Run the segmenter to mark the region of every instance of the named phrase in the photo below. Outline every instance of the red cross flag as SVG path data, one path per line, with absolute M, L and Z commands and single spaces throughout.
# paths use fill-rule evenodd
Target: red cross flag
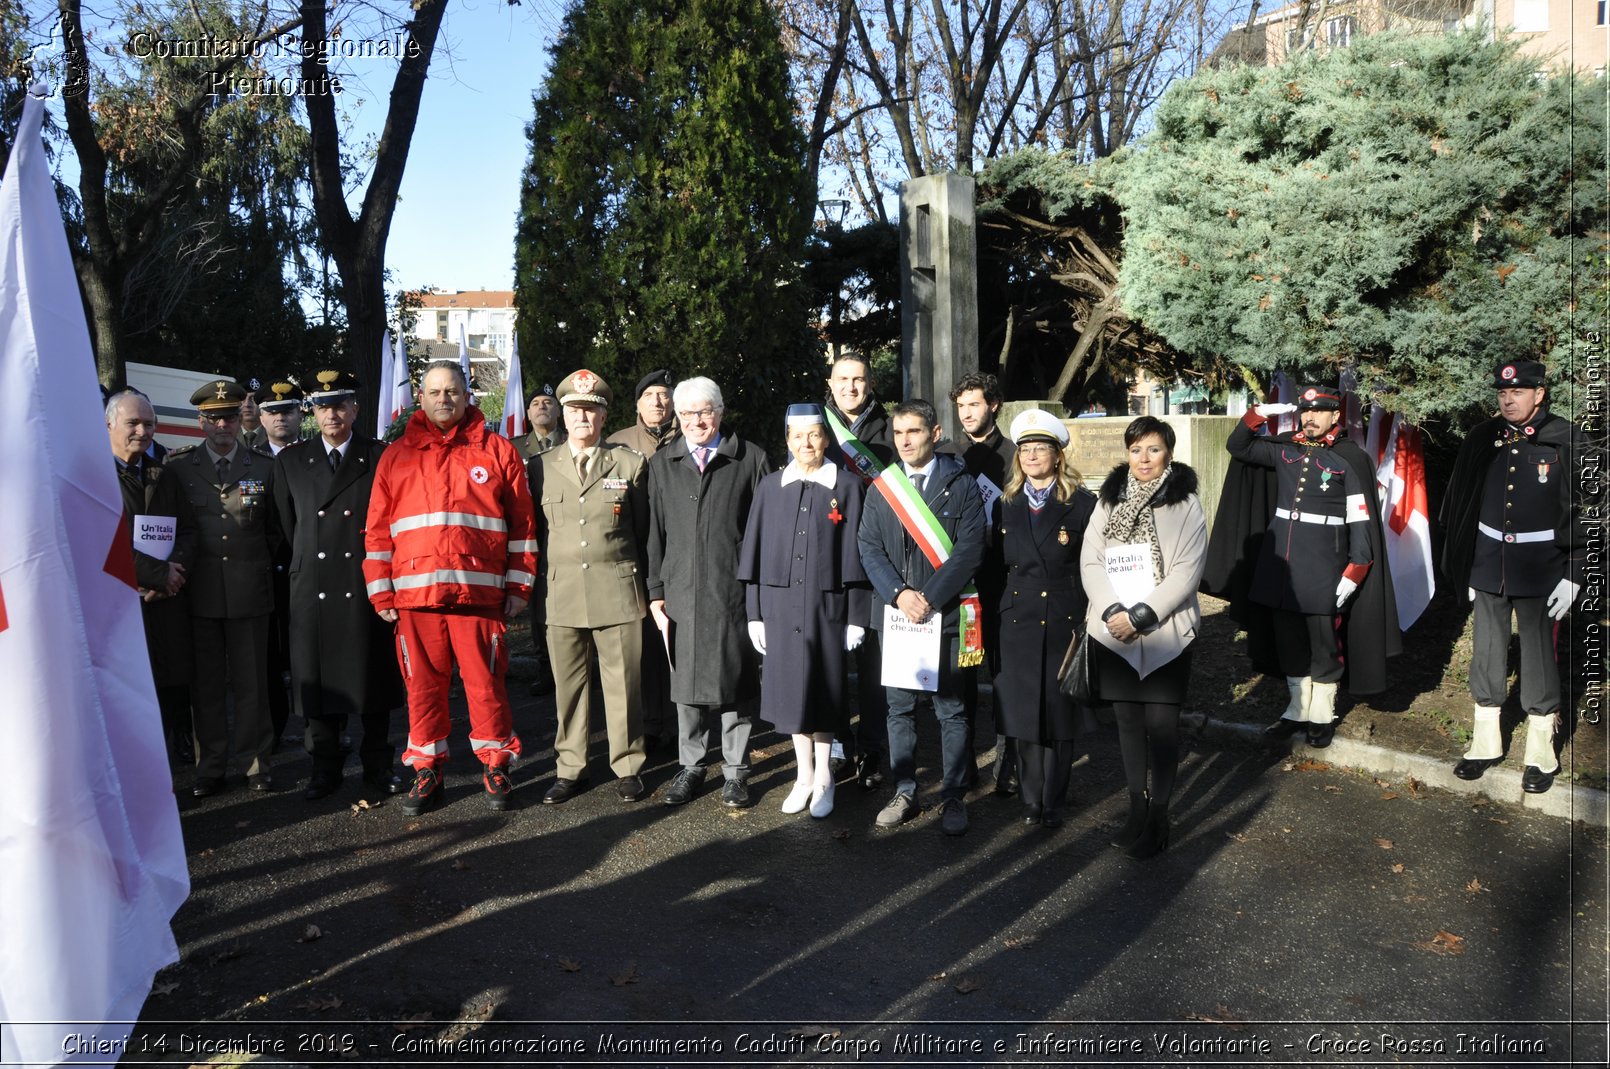
M 127 1037 L 159 969 L 179 958 L 169 922 L 190 891 L 184 850 L 134 581 L 131 534 L 102 426 L 95 364 L 65 233 L 40 138 L 44 93 L 37 86 L 27 98 L 0 192 L 0 449 L 7 458 L 0 475 L 0 678 L 6 682 L 0 722 L 8 759 L 0 790 L 0 1043 L 6 1062 L 49 1065 L 86 1059 L 71 1049 L 105 1049 Z

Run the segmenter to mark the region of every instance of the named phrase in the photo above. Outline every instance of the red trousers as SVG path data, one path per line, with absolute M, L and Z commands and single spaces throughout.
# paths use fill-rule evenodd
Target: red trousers
M 452 669 L 456 661 L 468 704 L 471 746 L 479 760 L 490 767 L 507 766 L 520 752 L 504 681 L 507 665 L 506 624 L 498 607 L 441 611 L 400 609 L 396 635 L 398 661 L 407 688 L 409 712 L 408 742 L 402 758 L 404 764 L 417 769 L 439 767 L 446 759 L 450 725 L 448 700 Z

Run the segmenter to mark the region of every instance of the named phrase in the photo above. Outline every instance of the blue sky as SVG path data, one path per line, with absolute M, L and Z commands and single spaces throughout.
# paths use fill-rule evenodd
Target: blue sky
M 433 61 L 389 239 L 386 260 L 393 277 L 387 288 L 431 285 L 445 289 L 510 289 L 513 284 L 513 244 L 521 174 L 528 157 L 524 128 L 532 113 L 532 94 L 540 88 L 547 68 L 547 50 L 562 20 L 562 0 L 528 0 L 514 8 L 502 0 L 451 0 Z M 379 129 L 395 65 L 375 60 L 376 79 L 361 86 L 366 103 L 357 116 L 362 127 Z M 354 62 L 352 71 L 362 77 L 365 65 Z

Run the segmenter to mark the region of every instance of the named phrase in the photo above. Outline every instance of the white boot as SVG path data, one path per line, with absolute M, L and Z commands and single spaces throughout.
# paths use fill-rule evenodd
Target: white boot
M 814 789 L 811 795 L 809 811 L 812 817 L 820 819 L 830 815 L 834 807 L 836 784 L 832 776 L 826 755 L 830 750 L 830 743 L 818 741 L 814 745 L 817 759 Z
M 1474 709 L 1474 724 L 1471 744 L 1463 756 L 1467 760 L 1496 760 L 1502 757 L 1503 751 L 1500 730 L 1500 708 L 1476 705 Z
M 1551 714 L 1529 715 L 1525 752 L 1524 764 L 1545 774 L 1550 774 L 1558 771 L 1559 765 L 1554 749 L 1553 741 L 1557 715 Z
M 796 814 L 804 811 L 811 800 L 815 777 L 815 764 L 813 748 L 810 735 L 793 735 L 796 754 L 797 775 L 796 782 L 789 794 L 782 804 L 781 811 L 785 814 Z
M 1310 746 L 1318 748 L 1328 747 L 1334 736 L 1334 713 L 1338 683 L 1329 683 L 1311 682 L 1309 701 L 1304 713 L 1307 724 L 1307 741 Z
M 1282 713 L 1282 718 L 1299 722 L 1307 719 L 1306 711 L 1310 703 L 1313 684 L 1311 677 L 1287 677 L 1286 681 L 1289 694 L 1288 705 Z

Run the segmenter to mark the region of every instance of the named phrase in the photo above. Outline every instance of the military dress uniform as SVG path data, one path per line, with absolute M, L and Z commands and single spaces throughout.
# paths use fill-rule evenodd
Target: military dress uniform
M 1332 735 L 1337 686 L 1344 673 L 1343 648 L 1337 625 L 1339 585 L 1349 579 L 1356 589 L 1370 572 L 1379 538 L 1379 518 L 1372 506 L 1374 498 L 1373 473 L 1358 447 L 1340 438 L 1340 425 L 1318 440 L 1308 440 L 1301 432 L 1269 438 L 1255 436 L 1267 419 L 1251 409 L 1227 440 L 1226 449 L 1240 461 L 1274 470 L 1277 484 L 1275 512 L 1262 542 L 1249 593 L 1250 600 L 1271 610 L 1276 653 L 1290 696 L 1289 704 L 1272 731 L 1288 734 L 1306 722 L 1311 744 L 1327 745 Z M 1310 386 L 1299 396 L 1298 409 L 1340 410 L 1340 396 Z
M 648 526 L 647 459 L 630 447 L 600 443 L 589 450 L 577 450 L 574 440 L 528 461 L 532 498 L 537 504 L 538 600 L 546 604 L 545 643 L 555 682 L 557 780 L 543 798 L 549 804 L 567 801 L 585 780 L 591 719 L 591 665 L 596 658 L 603 691 L 610 767 L 619 779 L 617 790 L 624 801 L 638 801 L 645 792 L 638 775 L 646 760 L 642 705 L 643 619 L 648 615 L 645 582 Z M 560 404 L 608 405 L 612 392 L 600 377 L 583 369 L 567 377 L 559 387 Z M 586 456 L 585 474 L 579 462 Z
M 358 716 L 363 729 L 359 753 L 366 784 L 394 794 L 405 788 L 392 769 L 394 750 L 388 737 L 390 713 L 404 698 L 394 653 L 393 628 L 370 609 L 363 572 L 365 527 L 375 468 L 386 444 L 355 432 L 343 444 L 333 447 L 323 436 L 287 447 L 277 457 L 274 475 L 275 518 L 290 550 L 290 666 L 295 707 L 306 723 L 304 743 L 314 768 L 306 796 L 311 801 L 334 792 L 342 780 L 343 755 L 338 737 L 349 716 Z M 330 381 L 310 397 L 315 404 L 341 403 L 358 388 L 352 373 L 329 369 Z
M 1447 530 L 1442 557 L 1443 572 L 1454 585 L 1468 588 L 1474 611 L 1473 651 L 1469 680 L 1475 704 L 1473 741 L 1454 773 L 1472 781 L 1502 757 L 1500 710 L 1508 690 L 1508 650 L 1512 617 L 1520 648 L 1519 701 L 1528 718 L 1523 785 L 1528 794 L 1547 791 L 1559 767 L 1553 743 L 1561 697 L 1554 622 L 1564 617 L 1579 592 L 1586 540 L 1578 491 L 1582 446 L 1579 428 L 1541 406 L 1524 425 L 1515 426 L 1498 416 L 1475 427 L 1461 448 L 1442 511 Z M 1510 361 L 1494 370 L 1494 389 L 1544 387 L 1545 367 L 1536 361 Z
M 193 792 L 203 797 L 216 792 L 227 770 L 231 749 L 244 763 L 253 789 L 272 789 L 269 761 L 273 743 L 273 729 L 266 700 L 268 631 L 272 602 L 272 562 L 268 537 L 273 461 L 236 443 L 229 457 L 220 458 L 205 444 L 171 452 L 164 468 L 180 485 L 198 522 L 197 556 L 186 585 L 192 616 L 196 674 L 192 690 L 197 756 L 197 782 Z M 238 407 L 246 392 L 236 383 L 220 381 L 201 388 L 191 401 L 205 412 Z M 225 693 L 233 696 L 234 723 L 231 731 Z

